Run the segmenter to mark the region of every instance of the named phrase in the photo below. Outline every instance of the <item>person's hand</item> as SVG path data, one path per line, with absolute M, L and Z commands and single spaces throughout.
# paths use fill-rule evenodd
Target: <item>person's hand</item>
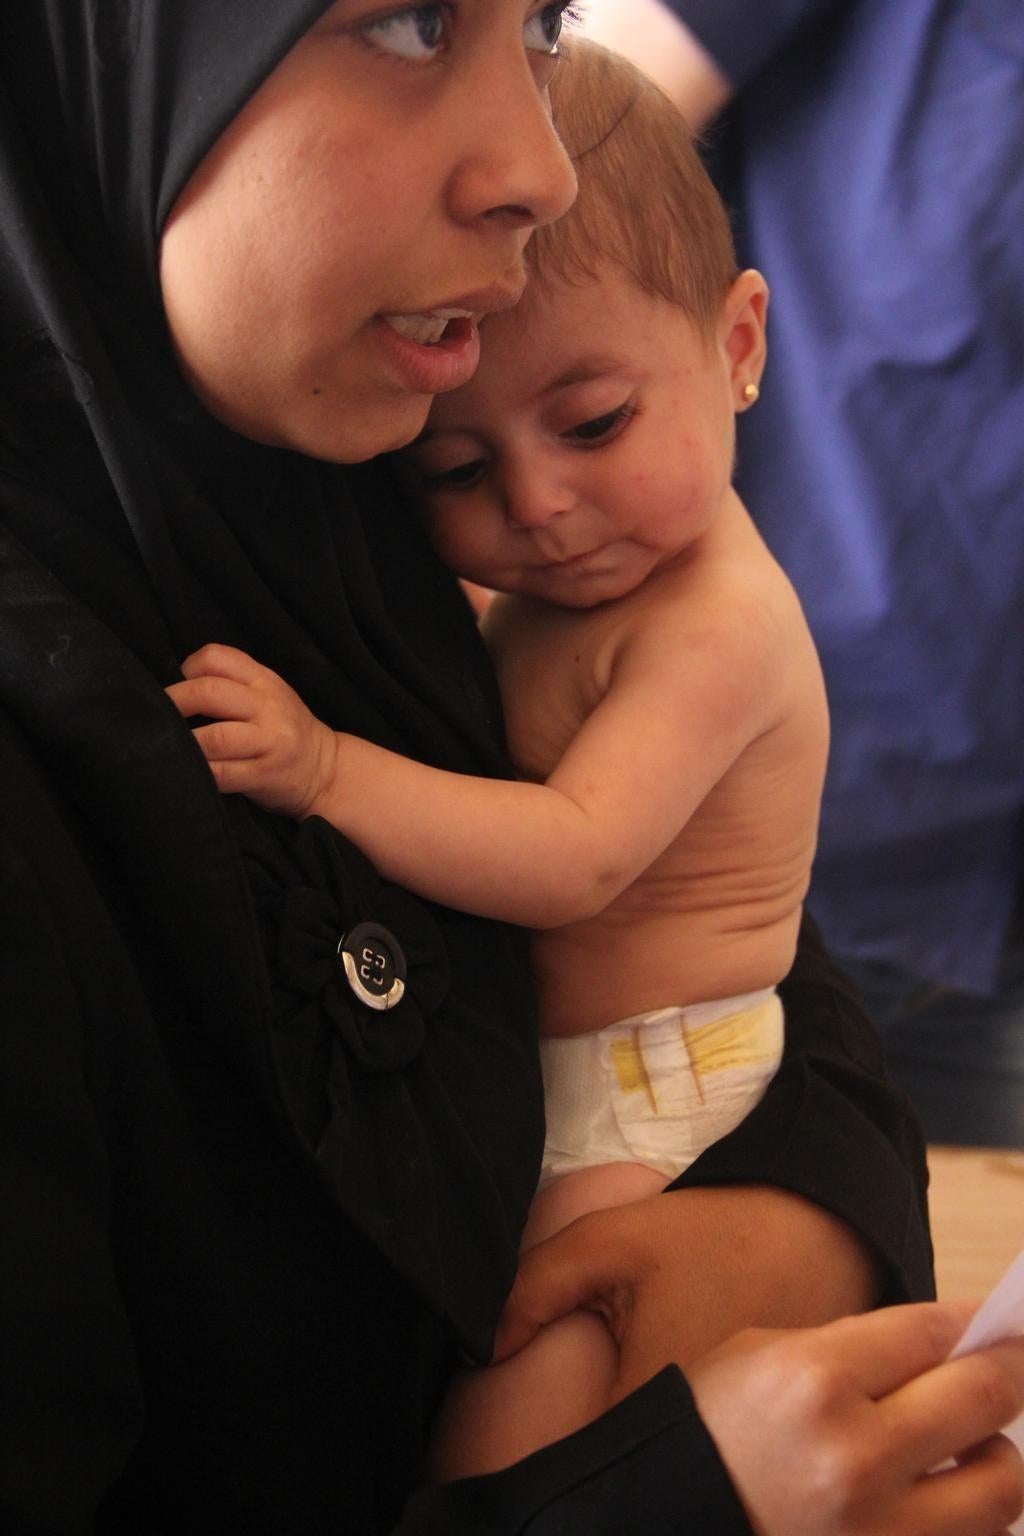
M 758 1536 L 1002 1536 L 1024 1506 L 1024 1468 L 1014 1446 L 996 1433 L 1024 1409 L 1024 1338 L 949 1362 L 945 1359 L 970 1315 L 961 1304 L 901 1306 L 793 1333 L 749 1331 L 735 1337 L 692 1366 L 687 1373 L 695 1400 Z M 960 1465 L 933 1471 L 953 1456 Z
M 267 809 L 296 817 L 308 816 L 333 779 L 337 746 L 336 734 L 313 716 L 295 692 L 275 673 L 233 647 L 211 643 L 189 656 L 181 666 L 186 681 L 169 686 L 167 693 L 184 718 L 205 717 L 212 722 L 195 728 L 195 736 L 222 793 L 243 793 Z
M 822 1209 L 782 1190 L 761 1186 L 677 1190 L 585 1215 L 521 1256 L 519 1272 L 498 1328 L 494 1356 L 497 1361 L 517 1352 L 546 1324 L 580 1307 L 603 1314 L 620 1349 L 616 1400 L 629 1393 L 671 1361 L 684 1367 L 741 1328 L 811 1326 L 872 1305 L 876 1281 L 871 1261 L 851 1229 Z

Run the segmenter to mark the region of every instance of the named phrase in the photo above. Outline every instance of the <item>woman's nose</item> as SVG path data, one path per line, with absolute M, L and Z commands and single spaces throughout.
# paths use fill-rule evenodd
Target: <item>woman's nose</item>
M 460 222 L 486 221 L 502 228 L 526 229 L 554 221 L 572 205 L 578 188 L 574 168 L 551 122 L 545 93 L 541 90 L 523 53 L 488 72 L 487 80 L 475 79 L 462 124 L 464 150 L 449 185 L 449 211 Z

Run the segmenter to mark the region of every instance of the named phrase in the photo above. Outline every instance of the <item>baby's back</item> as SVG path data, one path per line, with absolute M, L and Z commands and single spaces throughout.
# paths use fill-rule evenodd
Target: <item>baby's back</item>
M 728 997 L 775 984 L 790 968 L 813 856 L 828 740 L 827 708 L 818 660 L 795 595 L 735 498 L 698 555 L 680 567 L 657 572 L 627 598 L 589 610 L 566 610 L 520 598 L 498 598 L 487 628 L 502 688 L 512 756 L 524 778 L 546 780 L 585 721 L 628 671 L 619 664 L 628 652 L 656 657 L 665 709 L 650 737 L 674 730 L 696 762 L 722 760 L 720 730 L 734 732 L 738 748 L 665 848 L 627 888 L 596 915 L 534 936 L 534 959 L 544 1033 L 579 1034 L 650 1009 Z M 710 666 L 716 671 L 711 705 L 704 717 L 672 727 L 673 682 L 683 694 L 689 669 Z M 669 754 L 642 730 L 630 746 L 649 777 Z M 735 734 L 745 712 L 749 727 Z

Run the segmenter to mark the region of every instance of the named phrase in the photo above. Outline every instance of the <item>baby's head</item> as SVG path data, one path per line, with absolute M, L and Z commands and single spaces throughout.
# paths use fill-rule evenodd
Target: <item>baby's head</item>
M 580 176 L 578 202 L 560 221 L 535 232 L 528 250 L 531 280 L 519 306 L 484 322 L 480 368 L 466 387 L 436 398 L 424 433 L 411 451 L 422 485 L 428 525 L 442 557 L 457 573 L 488 587 L 534 595 L 564 606 L 589 607 L 624 595 L 700 539 L 728 494 L 733 464 L 735 411 L 745 408 L 763 367 L 766 288 L 758 273 L 738 273 L 727 218 L 679 113 L 659 90 L 621 57 L 576 39 L 557 71 L 551 90 L 554 118 Z
M 684 118 L 667 96 L 626 59 L 584 39 L 572 40 L 550 86 L 553 116 L 578 175 L 578 195 L 572 208 L 556 222 L 535 231 L 527 252 L 533 283 L 578 285 L 603 281 L 613 269 L 648 296 L 666 301 L 691 318 L 710 337 L 728 290 L 738 271 L 728 218 L 718 194 L 704 168 Z

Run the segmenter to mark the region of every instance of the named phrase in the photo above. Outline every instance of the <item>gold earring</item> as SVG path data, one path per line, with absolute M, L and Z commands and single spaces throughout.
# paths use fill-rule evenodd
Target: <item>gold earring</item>
M 749 406 L 753 405 L 758 401 L 760 394 L 759 386 L 751 382 L 746 384 L 743 389 L 742 394 L 744 402 Z

